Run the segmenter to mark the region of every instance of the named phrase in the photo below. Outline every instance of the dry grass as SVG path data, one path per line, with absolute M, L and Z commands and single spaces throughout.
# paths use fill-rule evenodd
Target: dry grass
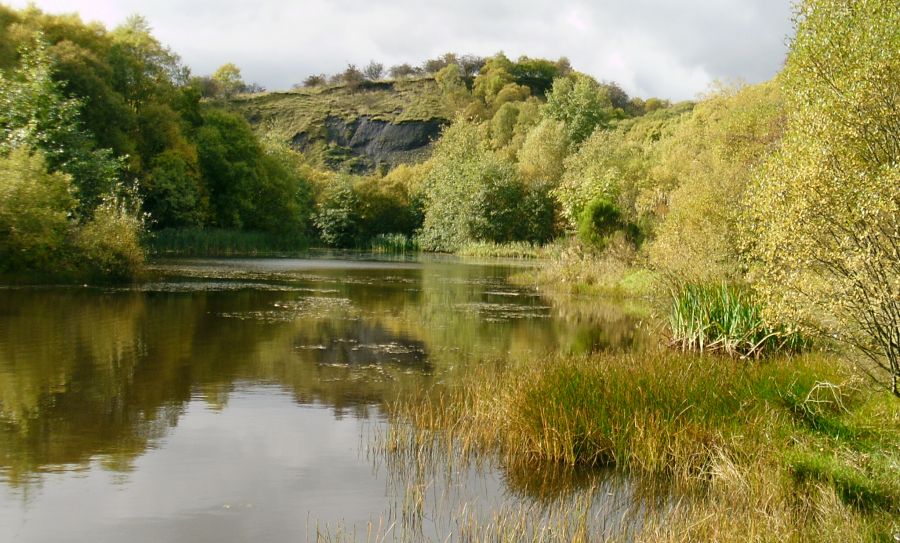
M 516 511 L 500 512 L 495 520 L 465 529 L 470 541 L 517 541 L 503 534 L 526 534 L 525 540 L 549 541 L 606 539 L 644 541 L 888 541 L 900 528 L 900 405 L 883 392 L 870 390 L 851 370 L 820 354 L 748 364 L 725 358 L 658 351 L 645 355 L 606 355 L 573 359 L 528 360 L 508 366 L 486 364 L 473 371 L 463 386 L 447 388 L 393 407 L 394 429 L 382 438 L 381 450 L 394 461 L 400 480 L 409 480 L 400 466 L 414 466 L 420 480 L 458 471 L 461 465 L 498 459 L 509 479 L 535 466 L 558 465 L 580 467 L 612 466 L 638 480 L 664 482 L 670 491 L 666 508 L 642 508 L 642 518 L 629 529 L 598 531 L 597 520 L 579 524 L 580 508 L 570 502 L 555 513 L 566 522 L 554 532 L 533 521 L 534 531 L 526 531 Z

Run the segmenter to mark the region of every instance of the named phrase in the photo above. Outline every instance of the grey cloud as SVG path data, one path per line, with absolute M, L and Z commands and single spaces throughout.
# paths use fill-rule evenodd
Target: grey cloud
M 743 79 L 753 83 L 772 77 L 783 64 L 786 38 L 791 30 L 789 0 L 632 0 L 628 1 L 520 0 L 437 0 L 429 2 L 418 0 L 257 0 L 249 3 L 243 0 L 160 0 L 150 3 L 139 0 L 37 0 L 37 5 L 48 11 L 79 11 L 85 19 L 98 19 L 112 27 L 131 12 L 146 15 L 159 38 L 178 52 L 195 73 L 209 73 L 226 61 L 240 65 L 246 78 L 272 88 L 286 88 L 311 73 L 340 71 L 348 63 L 363 64 L 374 58 L 385 63 L 416 62 L 447 51 L 468 52 L 486 55 L 502 50 L 512 57 L 522 55 L 570 58 L 574 66 L 599 78 L 618 81 L 629 93 L 645 96 L 653 95 L 679 99 L 694 97 L 716 79 Z M 24 5 L 27 0 L 13 0 L 14 5 Z

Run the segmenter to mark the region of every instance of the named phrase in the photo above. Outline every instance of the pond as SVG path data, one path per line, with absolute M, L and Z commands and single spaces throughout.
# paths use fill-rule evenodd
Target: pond
M 527 268 L 513 262 L 460 260 L 447 257 L 385 258 L 348 256 L 300 259 L 180 260 L 155 264 L 155 280 L 127 287 L 0 287 L 0 541 L 166 541 L 443 540 L 492 521 L 500 510 L 539 520 L 552 518 L 552 502 L 587 499 L 589 510 L 605 524 L 615 526 L 634 509 L 636 484 L 611 473 L 513 473 L 489 462 L 449 467 L 446 474 L 413 481 L 381 454 L 376 443 L 388 424 L 384 407 L 404 394 L 420 393 L 437 383 L 451 382 L 473 365 L 520 357 L 638 347 L 647 337 L 638 317 L 609 303 L 558 304 L 509 279 Z

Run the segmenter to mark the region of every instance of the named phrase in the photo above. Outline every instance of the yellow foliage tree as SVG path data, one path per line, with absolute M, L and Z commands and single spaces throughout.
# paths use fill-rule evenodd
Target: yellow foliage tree
M 789 114 L 782 148 L 768 163 L 752 190 L 749 216 L 760 289 L 768 297 L 770 313 L 780 318 L 788 318 L 858 346 L 889 378 L 892 392 L 900 398 L 900 181 L 900 13 L 896 0 L 806 0 L 798 7 L 796 36 L 783 75 L 783 89 Z

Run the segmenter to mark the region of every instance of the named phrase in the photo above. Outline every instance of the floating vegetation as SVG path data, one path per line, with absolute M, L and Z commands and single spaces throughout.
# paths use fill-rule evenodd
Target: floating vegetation
M 289 322 L 304 318 L 318 318 L 326 315 L 331 319 L 335 318 L 334 312 L 339 312 L 343 318 L 359 318 L 354 312 L 352 302 L 346 298 L 310 296 L 288 301 L 275 302 L 272 310 L 265 310 L 234 312 L 223 312 L 218 315 L 222 317 L 249 320 L 257 320 L 269 322 Z
M 550 318 L 550 306 L 539 305 L 531 306 L 524 306 L 519 304 L 505 303 L 472 302 L 468 303 L 454 304 L 453 309 L 460 312 L 477 314 L 482 316 L 487 322 L 495 322 L 516 319 Z

